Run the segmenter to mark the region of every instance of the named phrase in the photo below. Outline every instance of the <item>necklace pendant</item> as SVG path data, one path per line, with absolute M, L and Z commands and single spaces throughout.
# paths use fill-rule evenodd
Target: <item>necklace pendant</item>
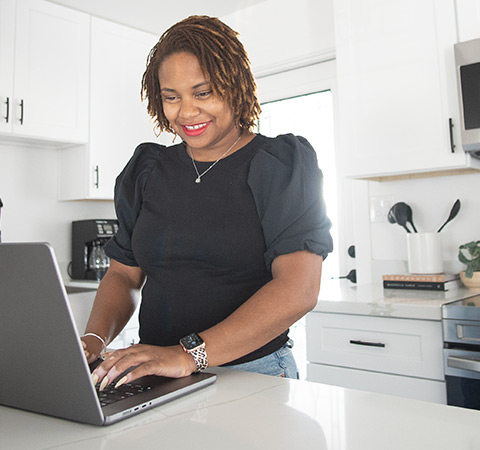
M 186 148 L 189 150 L 191 159 L 196 173 L 197 174 L 197 178 L 195 179 L 195 183 L 198 184 L 201 182 L 201 176 L 205 175 L 208 171 L 214 167 L 218 162 L 228 154 L 239 141 L 242 135 L 242 133 L 240 133 L 238 137 L 231 147 L 218 159 L 214 162 L 201 174 L 199 172 L 196 164 L 194 158 L 193 151 L 194 150 Z

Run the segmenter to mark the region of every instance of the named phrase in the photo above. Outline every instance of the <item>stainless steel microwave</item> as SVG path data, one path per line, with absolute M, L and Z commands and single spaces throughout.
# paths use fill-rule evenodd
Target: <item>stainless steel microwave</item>
M 454 46 L 460 104 L 462 145 L 465 151 L 469 152 L 475 157 L 480 158 L 480 39 L 477 39 L 459 43 Z

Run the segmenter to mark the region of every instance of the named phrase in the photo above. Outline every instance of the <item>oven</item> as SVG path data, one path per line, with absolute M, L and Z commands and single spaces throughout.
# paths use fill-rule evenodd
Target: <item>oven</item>
M 444 343 L 444 361 L 447 397 L 447 404 L 450 405 L 480 410 L 480 295 L 448 304 L 442 306 Z

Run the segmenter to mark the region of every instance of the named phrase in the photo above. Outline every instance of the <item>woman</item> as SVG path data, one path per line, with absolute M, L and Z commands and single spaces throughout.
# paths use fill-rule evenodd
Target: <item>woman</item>
M 235 32 L 216 18 L 193 16 L 178 23 L 165 32 L 150 53 L 142 84 L 142 96 L 148 100 L 148 110 L 160 130 L 176 133 L 184 142 L 167 147 L 149 143 L 140 145 L 116 182 L 115 203 L 119 224 L 118 234 L 105 246 L 112 263 L 99 287 L 83 341 L 88 361 L 93 362 L 124 326 L 135 310 L 141 291 L 140 324 L 140 344 L 110 353 L 91 376 L 103 388 L 132 366 L 137 367 L 119 381 L 117 386 L 148 374 L 182 377 L 210 366 L 225 365 L 245 370 L 296 378 L 296 366 L 290 351 L 288 328 L 315 306 L 318 295 L 322 262 L 332 247 L 321 189 L 322 178 L 313 148 L 302 138 L 286 135 L 273 139 L 252 133 L 260 111 L 255 85 L 247 55 Z

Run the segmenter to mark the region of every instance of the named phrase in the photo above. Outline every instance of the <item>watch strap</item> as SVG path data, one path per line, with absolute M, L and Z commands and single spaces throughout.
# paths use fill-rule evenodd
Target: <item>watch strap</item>
M 187 350 L 186 349 L 187 353 L 191 354 L 194 360 L 196 368 L 196 372 L 200 372 L 206 369 L 208 366 L 207 352 L 206 351 L 205 344 L 202 344 L 202 345 L 192 350 Z

